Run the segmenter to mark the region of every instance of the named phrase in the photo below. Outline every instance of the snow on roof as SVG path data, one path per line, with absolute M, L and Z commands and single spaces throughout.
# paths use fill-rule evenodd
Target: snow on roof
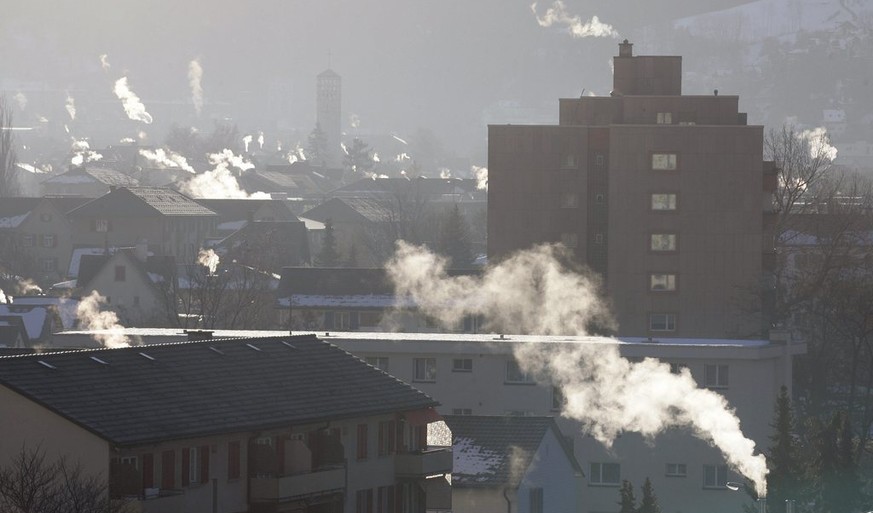
M 453 447 L 453 474 L 463 475 L 467 481 L 479 481 L 484 482 L 490 480 L 492 476 L 502 465 L 506 456 L 477 445 L 471 438 L 456 437 Z
M 6 217 L 0 217 L 0 229 L 5 228 L 16 228 L 22 224 L 28 217 L 30 213 L 29 212 L 21 215 Z
M 293 306 L 315 308 L 375 308 L 382 309 L 398 307 L 414 307 L 416 303 L 410 298 L 400 298 L 392 294 L 333 295 L 317 295 L 293 294 Z M 289 304 L 289 298 L 279 298 L 279 306 L 287 308 Z
M 41 338 L 43 330 L 48 313 L 46 308 L 42 307 L 34 307 L 26 311 L 18 311 L 13 305 L 7 304 L 0 304 L 0 315 L 9 315 L 21 317 L 24 323 L 28 337 L 32 340 L 36 340 Z
M 68 271 L 68 276 L 74 278 L 78 276 L 82 255 L 103 255 L 105 250 L 102 248 L 75 248 L 72 253 L 69 270 Z
M 324 223 L 307 218 L 303 217 L 298 217 L 299 220 L 303 222 L 307 230 L 325 230 L 325 223 Z
M 216 230 L 227 231 L 236 231 L 242 228 L 247 225 L 247 220 L 240 220 L 238 221 L 231 221 L 219 223 Z

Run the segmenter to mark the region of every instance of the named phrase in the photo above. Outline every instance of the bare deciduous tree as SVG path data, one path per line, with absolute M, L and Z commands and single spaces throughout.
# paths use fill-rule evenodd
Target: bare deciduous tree
M 16 156 L 12 127 L 13 118 L 11 109 L 6 101 L 5 97 L 0 97 L 0 197 L 7 197 L 19 195 L 19 183 L 17 178 L 16 165 Z

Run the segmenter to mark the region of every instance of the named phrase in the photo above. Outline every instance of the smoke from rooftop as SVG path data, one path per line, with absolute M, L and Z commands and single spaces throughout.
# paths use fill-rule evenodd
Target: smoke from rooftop
M 90 335 L 103 346 L 109 348 L 126 347 L 131 345 L 132 340 L 123 333 L 124 327 L 119 322 L 116 312 L 101 309 L 106 305 L 106 298 L 94 289 L 89 295 L 82 298 L 77 305 L 76 313 L 79 329 L 94 332 Z
M 129 119 L 142 122 L 146 124 L 151 124 L 153 120 L 152 116 L 147 112 L 145 106 L 140 99 L 129 87 L 127 77 L 122 77 L 116 81 L 113 90 L 118 99 L 122 100 L 124 110 Z
M 588 21 L 583 22 L 581 17 L 577 15 L 571 15 L 567 12 L 566 7 L 561 0 L 556 0 L 546 11 L 541 17 L 538 13 L 536 3 L 531 4 L 531 10 L 534 14 L 538 23 L 542 27 L 550 27 L 554 25 L 564 25 L 574 38 L 599 37 L 618 37 L 618 33 L 611 25 L 601 22 L 597 16 L 592 16 Z
M 202 80 L 203 70 L 197 58 L 189 62 L 188 73 L 188 78 L 192 96 L 192 100 L 197 116 L 201 114 L 204 102 L 203 95 Z

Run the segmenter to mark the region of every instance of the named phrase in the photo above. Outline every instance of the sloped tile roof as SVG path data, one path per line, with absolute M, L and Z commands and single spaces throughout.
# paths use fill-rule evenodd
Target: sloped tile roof
M 200 204 L 189 197 L 172 189 L 159 187 L 138 186 L 136 187 L 122 187 L 114 190 L 71 211 L 68 216 L 75 218 L 90 217 L 143 217 L 166 216 L 216 216 L 215 212 Z
M 576 472 L 582 473 L 571 450 L 563 443 L 561 436 L 553 417 L 529 416 L 468 416 L 448 415 L 443 417 L 453 435 L 453 465 L 452 480 L 453 486 L 468 487 L 488 487 L 517 486 L 531 462 L 548 430 L 552 428 Z
M 367 364 L 346 352 L 311 335 L 231 339 L 4 357 L 0 357 L 0 383 L 56 412 L 112 443 L 122 446 L 131 446 L 162 441 L 278 427 L 433 407 L 438 403 L 423 393 Z

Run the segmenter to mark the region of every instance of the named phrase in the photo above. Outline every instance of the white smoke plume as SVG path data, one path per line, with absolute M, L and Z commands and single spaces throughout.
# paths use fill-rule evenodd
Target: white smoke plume
M 108 54 L 101 54 L 99 57 L 100 62 L 102 68 L 104 72 L 108 72 L 111 67 L 111 66 L 108 60 Z
M 153 120 L 152 116 L 147 112 L 145 107 L 138 96 L 129 88 L 127 77 L 122 77 L 116 81 L 113 90 L 118 99 L 122 100 L 124 109 L 129 119 L 142 122 L 146 124 L 151 124 Z
M 342 141 L 340 144 L 340 146 L 345 155 L 349 155 L 349 152 L 346 146 Z
M 822 158 L 832 161 L 837 158 L 837 150 L 830 142 L 830 138 L 825 127 L 818 127 L 817 128 L 804 130 L 797 136 L 807 144 L 811 158 L 815 159 Z
M 49 172 L 47 169 L 39 168 L 31 164 L 18 162 L 17 165 L 20 168 L 33 174 L 40 174 Z
M 131 339 L 123 333 L 124 328 L 119 322 L 118 317 L 115 312 L 101 309 L 106 303 L 106 298 L 94 290 L 87 296 L 82 298 L 77 305 L 76 314 L 78 321 L 79 329 L 87 331 L 94 330 L 92 337 L 103 346 L 109 348 L 126 347 L 131 345 Z
M 197 58 L 189 62 L 188 71 L 188 75 L 189 85 L 191 89 L 192 99 L 197 116 L 201 114 L 204 102 L 203 95 L 202 80 L 203 70 Z
M 27 106 L 28 102 L 28 98 L 23 92 L 19 91 L 12 97 L 16 102 L 21 110 L 25 110 Z
M 71 149 L 73 152 L 70 162 L 73 166 L 81 166 L 86 163 L 101 160 L 103 155 L 91 150 L 89 144 L 86 140 L 74 140 Z
M 450 179 L 452 176 L 452 171 L 446 168 L 440 168 L 440 178 L 443 179 Z
M 187 159 L 183 156 L 170 150 L 166 150 L 162 148 L 154 150 L 140 149 L 139 154 L 151 162 L 166 168 L 177 169 L 181 169 L 191 173 L 195 173 L 195 169 L 187 163 Z
M 402 153 L 397 155 L 396 155 L 394 159 L 395 162 L 401 162 L 405 160 L 410 160 L 410 156 L 405 152 Z
M 6 304 L 9 302 L 8 301 L 7 297 L 2 289 L 0 289 L 0 304 Z
M 596 15 L 584 23 L 579 15 L 570 16 L 567 12 L 564 3 L 560 0 L 556 0 L 546 11 L 543 16 L 539 16 L 536 3 L 531 4 L 531 10 L 534 14 L 538 23 L 542 27 L 550 27 L 555 24 L 566 26 L 569 31 L 574 38 L 597 37 L 618 37 L 618 34 L 611 25 L 601 22 Z
M 476 166 L 472 166 L 471 169 L 477 181 L 477 189 L 488 191 L 488 169 L 485 167 Z
M 213 249 L 200 249 L 197 259 L 197 263 L 203 266 L 208 268 L 211 275 L 215 273 L 220 261 L 219 256 L 215 253 Z
M 76 110 L 74 98 L 68 93 L 67 93 L 65 105 L 65 108 L 71 119 L 71 120 L 75 120 L 76 116 Z
M 251 135 L 244 135 L 246 136 L 242 137 L 242 141 L 244 145 L 244 152 L 247 153 L 249 152 L 249 148 L 253 138 Z
M 689 371 L 673 375 L 668 365 L 651 358 L 635 364 L 621 357 L 617 340 L 601 337 L 592 337 L 588 340 L 574 343 L 536 343 L 515 345 L 515 356 L 524 371 L 561 388 L 567 403 L 561 414 L 582 422 L 587 432 L 608 447 L 621 432 L 638 432 L 649 439 L 672 427 L 687 427 L 697 436 L 718 448 L 732 467 L 754 482 L 760 497 L 765 495 L 767 469 L 764 456 L 755 452 L 755 443 L 742 434 L 739 421 L 723 396 L 713 391 L 698 388 Z M 447 326 L 455 326 L 466 315 L 482 315 L 492 327 L 498 327 L 502 332 L 584 336 L 591 321 L 606 323 L 611 318 L 596 293 L 596 282 L 563 266 L 561 248 L 547 245 L 516 253 L 497 265 L 487 268 L 481 277 L 449 277 L 446 272 L 446 260 L 422 248 L 399 242 L 396 253 L 386 267 L 399 297 L 409 296 L 423 312 Z
M 379 163 L 380 162 L 380 158 L 378 152 L 374 152 L 372 158 L 373 162 Z
M 360 118 L 358 115 L 353 113 L 349 117 L 349 126 L 356 129 L 360 127 Z
M 259 145 L 259 149 L 263 150 L 263 148 L 265 141 L 264 134 L 261 130 L 258 135 L 257 141 Z
M 124 137 L 126 138 L 122 138 L 119 142 L 122 144 L 132 144 L 136 142 L 136 141 L 134 138 L 130 137 Z
M 17 291 L 19 295 L 27 295 L 33 292 L 38 294 L 42 294 L 43 292 L 42 288 L 38 285 L 32 279 L 26 278 L 19 278 L 16 285 Z
M 210 171 L 196 175 L 180 186 L 182 192 L 198 198 L 207 198 L 270 199 L 269 194 L 260 192 L 250 195 L 242 189 L 237 178 L 231 168 L 234 168 L 240 172 L 244 172 L 255 167 L 252 163 L 245 160 L 242 156 L 237 156 L 230 149 L 225 149 L 220 153 L 209 155 L 209 161 L 215 167 Z

